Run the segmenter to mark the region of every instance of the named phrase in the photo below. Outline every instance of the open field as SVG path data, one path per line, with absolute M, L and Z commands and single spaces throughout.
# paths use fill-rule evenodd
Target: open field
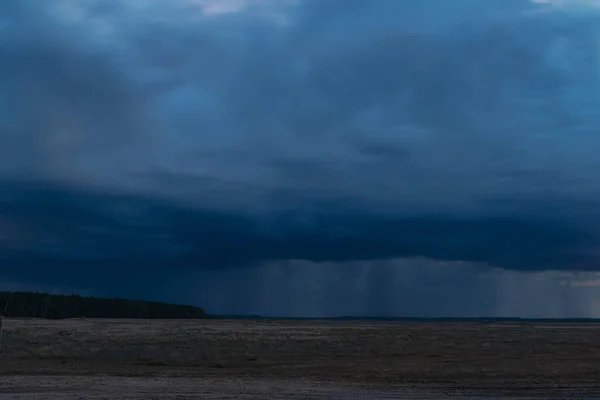
M 489 394 L 535 394 L 528 388 L 536 388 L 535 393 L 545 398 L 570 394 L 600 395 L 600 324 L 417 323 L 399 322 L 167 320 L 93 320 L 79 319 L 56 321 L 6 319 L 4 330 L 4 343 L 0 353 L 0 400 L 19 398 L 51 399 L 70 398 L 165 398 L 237 398 L 241 399 L 312 398 L 398 398 L 411 392 L 414 398 L 442 398 L 440 393 Z

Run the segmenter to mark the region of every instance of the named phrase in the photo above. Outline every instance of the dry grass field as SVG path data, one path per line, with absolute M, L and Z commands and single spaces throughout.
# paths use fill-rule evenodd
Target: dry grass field
M 119 399 L 231 398 L 240 399 L 277 398 L 359 399 L 440 398 L 467 395 L 538 395 L 542 398 L 600 394 L 600 325 L 592 324 L 423 323 L 394 322 L 177 320 L 95 320 L 77 319 L 57 321 L 6 319 L 4 326 L 4 342 L 0 352 L 0 400 L 23 398 L 47 399 L 88 398 Z

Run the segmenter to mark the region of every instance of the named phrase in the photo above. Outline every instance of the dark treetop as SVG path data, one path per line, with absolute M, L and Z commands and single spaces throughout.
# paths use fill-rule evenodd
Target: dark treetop
M 204 318 L 205 314 L 203 308 L 185 305 L 177 305 L 155 302 L 114 298 L 103 298 L 85 297 L 78 295 L 59 295 L 31 292 L 0 292 L 0 304 L 3 308 L 7 304 L 5 317 L 37 317 L 55 319 L 83 317 L 92 318 L 134 318 L 179 319 L 197 319 Z

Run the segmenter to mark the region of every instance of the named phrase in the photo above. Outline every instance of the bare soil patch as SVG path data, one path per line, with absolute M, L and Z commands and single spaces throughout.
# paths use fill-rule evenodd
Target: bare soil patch
M 104 388 L 109 387 L 122 398 L 149 398 L 146 390 L 153 390 L 159 398 L 290 398 L 285 390 L 300 398 L 386 398 L 386 393 L 405 393 L 419 393 L 415 398 L 425 398 L 429 392 L 437 399 L 441 393 L 453 393 L 458 396 L 475 393 L 553 396 L 600 394 L 600 325 L 591 324 L 425 323 L 389 322 L 189 320 L 93 320 L 77 319 L 57 321 L 6 319 L 4 325 L 4 344 L 0 352 L 0 400 L 28 393 L 37 393 L 36 399 L 48 392 L 48 398 L 83 398 L 107 397 Z

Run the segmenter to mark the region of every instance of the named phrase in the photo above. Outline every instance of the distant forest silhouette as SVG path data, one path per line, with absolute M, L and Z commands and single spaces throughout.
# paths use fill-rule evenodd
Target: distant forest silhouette
M 86 297 L 78 295 L 62 295 L 33 292 L 0 292 L 0 314 L 4 313 L 4 317 L 21 318 L 36 318 L 59 319 L 84 317 L 82 318 L 137 318 L 160 319 L 201 319 L 207 316 L 202 308 L 186 305 L 177 305 L 165 303 L 115 298 L 104 298 Z

